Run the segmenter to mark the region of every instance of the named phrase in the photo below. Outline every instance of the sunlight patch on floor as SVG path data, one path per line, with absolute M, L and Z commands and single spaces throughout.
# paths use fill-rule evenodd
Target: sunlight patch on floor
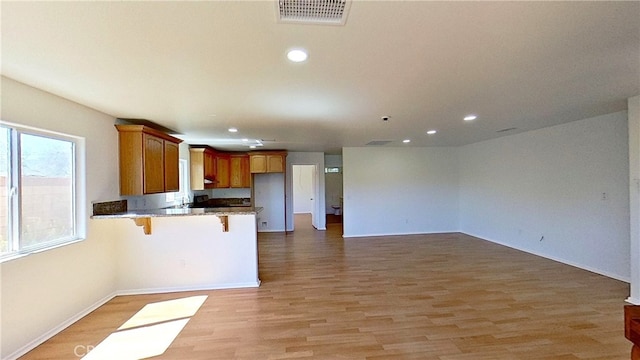
M 147 304 L 117 330 L 123 330 L 131 328 L 162 322 L 190 317 L 194 315 L 207 298 L 206 294 L 201 296 L 196 296 Z
M 125 360 L 130 359 L 143 359 L 163 354 L 183 329 L 191 318 L 198 310 L 207 298 L 207 295 L 190 297 L 147 304 L 115 331 L 88 353 L 82 360 L 113 359 Z

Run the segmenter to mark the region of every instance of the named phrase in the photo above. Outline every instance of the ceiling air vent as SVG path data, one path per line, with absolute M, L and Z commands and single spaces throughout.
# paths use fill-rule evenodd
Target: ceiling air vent
M 392 140 L 373 140 L 369 142 L 364 145 L 371 146 L 382 146 L 392 142 Z
M 345 24 L 351 0 L 277 0 L 278 7 L 277 11 L 278 15 L 278 21 L 284 23 L 297 23 L 327 25 L 343 25 Z

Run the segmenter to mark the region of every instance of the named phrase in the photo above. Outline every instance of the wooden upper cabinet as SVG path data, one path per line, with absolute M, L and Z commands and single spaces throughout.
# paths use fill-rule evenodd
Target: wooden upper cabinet
M 198 148 L 190 148 L 190 186 L 191 190 L 204 190 L 205 169 L 204 149 Z
M 249 157 L 248 155 L 244 154 L 242 155 L 231 155 L 230 160 L 230 188 L 246 188 L 250 187 Z
M 120 192 L 121 195 L 141 195 L 177 191 L 179 187 L 179 144 L 182 140 L 173 137 L 160 131 L 141 125 L 116 125 L 119 135 Z
M 216 154 L 213 149 L 206 147 L 190 147 L 190 180 L 191 190 L 202 190 L 216 187 L 215 186 L 216 176 L 217 171 L 216 168 Z
M 143 144 L 144 181 L 143 192 L 145 194 L 162 193 L 164 190 L 164 140 L 155 136 L 149 134 L 143 133 Z
M 267 168 L 266 155 L 255 154 L 251 154 L 250 157 L 250 172 L 253 173 L 265 173 L 267 172 Z
M 212 187 L 217 175 L 216 156 L 215 152 L 211 149 L 204 149 L 204 177 L 206 184 Z
M 285 171 L 286 161 L 286 152 L 282 151 L 266 151 L 262 152 L 254 152 L 250 153 L 250 173 L 281 173 Z
M 251 185 L 249 157 L 246 153 L 238 152 L 227 152 L 219 151 L 205 145 L 195 145 L 190 148 L 191 190 L 202 190 L 212 188 L 249 188 Z
M 285 164 L 284 156 L 282 155 L 267 155 L 267 172 L 272 173 L 279 173 L 284 172 Z
M 168 141 L 164 141 L 164 162 L 165 184 L 165 192 L 178 192 L 180 189 L 179 159 L 179 145 Z
M 216 177 L 215 188 L 230 188 L 230 155 L 222 153 L 218 153 L 215 158 L 216 164 Z

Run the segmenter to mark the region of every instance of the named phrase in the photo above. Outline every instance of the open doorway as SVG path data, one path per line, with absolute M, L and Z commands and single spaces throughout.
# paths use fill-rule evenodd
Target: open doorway
M 316 165 L 292 165 L 292 185 L 294 226 L 294 230 L 297 228 L 303 228 L 312 229 L 314 221 L 318 214 L 316 214 L 316 201 L 315 197 L 316 191 L 316 182 L 317 170 Z

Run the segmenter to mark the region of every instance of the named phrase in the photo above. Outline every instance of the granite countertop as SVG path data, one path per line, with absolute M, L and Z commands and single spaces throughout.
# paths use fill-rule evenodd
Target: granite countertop
M 135 210 L 110 214 L 98 215 L 90 216 L 94 219 L 130 218 L 162 217 L 177 216 L 188 216 L 211 215 L 224 215 L 228 216 L 233 215 L 255 215 L 264 209 L 261 207 L 254 207 L 241 206 L 237 207 L 222 207 L 200 208 L 179 207 L 145 210 Z

